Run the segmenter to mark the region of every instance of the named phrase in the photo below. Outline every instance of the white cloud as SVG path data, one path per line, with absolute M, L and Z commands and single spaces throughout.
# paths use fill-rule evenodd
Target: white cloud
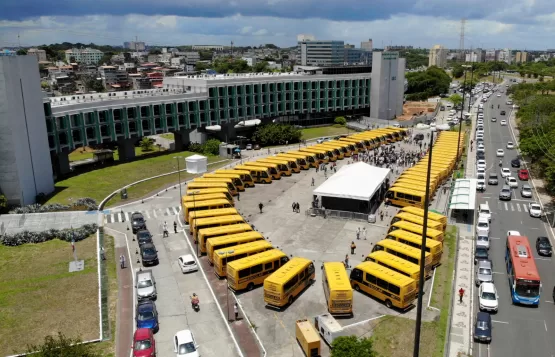
M 240 29 L 239 33 L 245 35 L 250 33 L 253 29 L 253 27 L 251 26 L 245 26 L 241 29 Z
M 268 34 L 268 30 L 264 29 L 260 29 L 252 33 L 253 36 L 263 36 L 267 34 Z

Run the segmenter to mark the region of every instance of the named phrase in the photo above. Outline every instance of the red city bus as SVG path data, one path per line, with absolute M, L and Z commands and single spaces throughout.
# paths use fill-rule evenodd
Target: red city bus
M 534 305 L 539 305 L 540 302 L 541 282 L 530 245 L 527 237 L 521 236 L 509 236 L 507 239 L 505 259 L 513 304 Z

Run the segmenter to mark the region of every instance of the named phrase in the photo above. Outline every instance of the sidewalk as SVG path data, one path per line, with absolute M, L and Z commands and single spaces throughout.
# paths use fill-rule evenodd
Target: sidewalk
M 459 353 L 472 355 L 472 340 L 471 336 L 472 330 L 473 287 L 472 280 L 473 266 L 474 232 L 472 228 L 472 224 L 462 223 L 455 223 L 459 231 L 457 246 L 457 253 L 455 267 L 455 274 L 452 295 L 453 300 L 448 341 L 448 357 L 460 357 Z M 474 177 L 475 158 L 474 151 L 469 151 L 465 165 L 465 177 L 470 178 Z M 461 304 L 458 291 L 461 287 L 466 291 Z M 472 124 L 469 135 L 472 136 L 475 131 L 476 120 L 472 120 Z M 475 102 L 471 110 L 472 118 L 476 115 L 477 102 Z
M 132 343 L 134 327 L 134 318 L 133 276 L 133 272 L 130 263 L 130 259 L 126 246 L 115 246 L 115 257 L 113 257 L 117 262 L 118 267 L 117 272 L 118 289 L 117 312 L 115 337 L 116 343 L 116 356 L 126 357 L 130 355 L 130 347 Z M 127 268 L 120 270 L 119 263 L 119 256 L 125 255 Z

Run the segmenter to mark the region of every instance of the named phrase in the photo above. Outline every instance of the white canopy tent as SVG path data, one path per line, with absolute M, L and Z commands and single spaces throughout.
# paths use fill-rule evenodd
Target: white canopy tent
M 463 210 L 475 210 L 476 198 L 477 179 L 457 179 L 455 182 L 453 192 L 451 196 L 449 207 L 450 209 Z
M 186 169 L 188 173 L 199 174 L 199 173 L 203 173 L 207 171 L 207 157 L 200 155 L 194 154 L 196 155 L 192 155 L 185 158 L 186 162 Z
M 380 187 L 390 173 L 389 169 L 372 166 L 363 162 L 358 162 L 353 164 L 343 166 L 338 172 L 334 174 L 312 192 L 314 195 L 319 196 L 358 200 L 365 201 L 369 201 Z

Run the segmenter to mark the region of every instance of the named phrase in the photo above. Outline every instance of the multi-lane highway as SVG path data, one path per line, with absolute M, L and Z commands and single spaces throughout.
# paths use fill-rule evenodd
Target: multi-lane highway
M 518 154 L 517 149 L 506 149 L 507 141 L 516 142 L 509 118 L 512 110 L 510 105 L 507 105 L 506 88 L 503 83 L 501 96 L 497 97 L 495 92 L 484 106 L 484 142 L 486 151 L 487 169 L 486 177 L 491 171 L 499 173 L 500 181 L 498 186 L 487 186 L 486 191 L 477 195 L 477 204 L 488 202 L 493 213 L 490 231 L 490 258 L 493 262 L 494 274 L 494 282 L 499 295 L 499 312 L 492 315 L 493 323 L 492 341 L 490 345 L 474 343 L 472 355 L 480 357 L 551 357 L 555 355 L 555 340 L 552 336 L 555 332 L 555 308 L 552 297 L 552 290 L 555 283 L 553 258 L 539 257 L 535 249 L 535 241 L 538 236 L 548 236 L 553 244 L 553 236 L 550 228 L 540 219 L 530 217 L 526 207 L 529 202 L 538 199 L 535 189 L 533 199 L 525 199 L 520 196 L 520 189 L 514 189 L 511 201 L 499 201 L 498 196 L 503 183 L 500 176 L 499 158 L 495 156 L 497 149 L 504 149 L 503 167 L 510 168 L 513 173 L 512 176 L 517 177 L 517 169 L 511 167 L 511 162 Z M 504 257 L 507 230 L 515 230 L 528 237 L 530 242 L 542 283 L 541 303 L 538 308 L 512 305 Z M 474 321 L 478 307 L 477 287 L 473 291 L 475 304 L 472 312 Z M 504 119 L 508 121 L 508 126 L 501 126 L 500 121 Z M 505 116 L 499 115 L 502 110 L 507 111 Z M 496 123 L 491 121 L 491 117 L 497 117 Z M 523 182 L 519 180 L 519 188 Z

